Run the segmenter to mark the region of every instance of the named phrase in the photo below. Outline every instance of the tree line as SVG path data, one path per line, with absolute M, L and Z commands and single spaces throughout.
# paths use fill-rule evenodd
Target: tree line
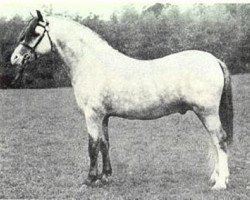
M 109 20 L 103 20 L 97 15 L 92 14 L 84 18 L 79 15 L 69 15 L 65 13 L 61 14 L 89 27 L 96 32 L 114 48 L 131 57 L 139 59 L 153 59 L 162 57 L 177 52 L 190 49 L 194 49 L 206 51 L 211 53 L 225 62 L 229 67 L 231 74 L 250 72 L 250 45 L 248 42 L 250 38 L 250 4 L 218 4 L 212 5 L 196 4 L 187 9 L 181 9 L 176 5 L 156 3 L 152 6 L 145 9 L 140 13 L 132 6 L 124 8 L 121 13 L 114 12 L 111 16 Z M 16 41 L 17 35 L 28 22 L 19 16 L 16 16 L 8 21 L 6 18 L 0 18 L 0 88 L 45 88 L 70 86 L 70 81 L 67 67 L 65 66 L 57 53 L 52 53 L 37 60 L 28 65 L 19 81 L 12 82 L 17 72 L 17 68 L 11 66 L 9 60 L 14 47 L 17 45 Z M 49 14 L 53 14 L 53 9 L 45 11 Z

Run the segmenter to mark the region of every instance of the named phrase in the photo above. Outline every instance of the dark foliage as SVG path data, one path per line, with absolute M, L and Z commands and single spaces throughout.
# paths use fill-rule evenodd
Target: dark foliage
M 209 6 L 198 4 L 187 10 L 181 10 L 178 6 L 167 4 L 160 4 L 158 3 L 150 7 L 139 13 L 132 7 L 126 7 L 120 15 L 114 13 L 107 22 L 95 15 L 91 15 L 84 19 L 80 16 L 67 16 L 89 27 L 96 32 L 114 48 L 131 57 L 139 59 L 153 59 L 161 57 L 184 50 L 193 49 L 208 51 L 224 61 L 229 67 L 232 74 L 250 72 L 250 45 L 248 41 L 250 37 L 250 4 L 224 4 Z M 4 18 L 0 18 L 0 88 L 45 88 L 70 86 L 70 82 L 67 68 L 57 54 L 49 54 L 28 65 L 20 79 L 14 83 L 11 83 L 17 73 L 17 68 L 11 66 L 9 61 L 11 53 L 16 45 L 16 39 L 18 35 L 27 22 L 17 16 L 10 20 Z M 52 9 L 49 14 L 53 14 Z

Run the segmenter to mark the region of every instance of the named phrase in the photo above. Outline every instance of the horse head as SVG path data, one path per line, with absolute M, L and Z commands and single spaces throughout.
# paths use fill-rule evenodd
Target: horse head
M 17 46 L 12 54 L 11 59 L 11 63 L 17 65 L 22 65 L 28 62 L 30 62 L 36 59 L 39 55 L 47 53 L 51 51 L 53 46 L 50 35 L 49 34 L 49 22 L 45 20 L 40 11 L 37 10 L 37 16 L 32 18 L 28 24 L 22 31 L 19 37 L 18 38 L 18 46 Z

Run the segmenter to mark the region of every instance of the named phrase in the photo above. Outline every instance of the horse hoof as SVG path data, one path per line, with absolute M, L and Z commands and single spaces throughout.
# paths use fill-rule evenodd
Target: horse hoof
M 103 174 L 100 179 L 103 185 L 104 184 L 105 185 L 109 183 L 110 182 L 109 177 L 108 175 Z
M 225 183 L 222 183 L 216 182 L 214 186 L 213 185 L 212 190 L 225 190 L 227 188 Z
M 209 183 L 213 185 L 214 184 L 215 184 L 218 179 L 218 176 L 211 176 L 210 180 L 209 178 Z
M 101 185 L 101 181 L 99 179 L 95 179 L 87 178 L 84 182 L 85 185 L 92 187 L 99 187 Z
M 84 181 L 84 185 L 90 186 L 93 181 L 92 179 L 88 178 Z
M 101 187 L 102 186 L 102 182 L 98 179 L 94 181 L 93 181 L 91 185 L 93 187 Z

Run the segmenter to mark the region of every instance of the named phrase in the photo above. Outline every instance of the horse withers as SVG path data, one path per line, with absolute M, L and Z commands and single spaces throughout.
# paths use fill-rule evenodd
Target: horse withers
M 14 51 L 11 58 L 12 64 L 21 65 L 36 59 L 38 55 L 47 53 L 56 48 L 70 70 L 72 84 L 78 105 L 84 113 L 89 137 L 89 147 L 90 167 L 86 184 L 93 185 L 99 182 L 106 183 L 112 171 L 109 154 L 109 146 L 108 123 L 110 115 L 130 119 L 154 119 L 174 113 L 184 113 L 189 110 L 193 111 L 205 126 L 212 139 L 215 152 L 215 164 L 211 179 L 214 184 L 212 189 L 225 189 L 227 185 L 229 176 L 227 147 L 233 136 L 233 112 L 230 76 L 226 65 L 221 61 L 209 53 L 201 51 L 191 50 L 173 54 L 162 58 L 151 60 L 139 60 L 131 58 L 115 50 L 105 41 L 94 32 L 88 28 L 73 21 L 62 18 L 52 17 L 44 18 L 38 10 L 37 16 L 31 20 L 19 38 L 19 44 Z M 101 151 L 103 162 L 102 174 L 98 176 L 97 165 L 98 152 Z

